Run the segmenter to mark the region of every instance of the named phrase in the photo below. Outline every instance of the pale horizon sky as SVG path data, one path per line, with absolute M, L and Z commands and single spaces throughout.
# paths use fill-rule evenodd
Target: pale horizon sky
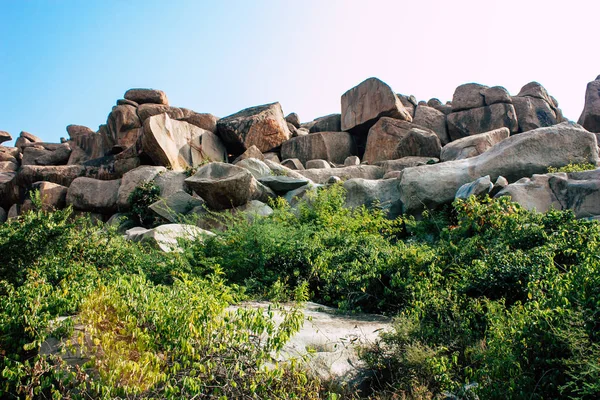
M 419 101 L 435 97 L 444 102 L 451 99 L 456 86 L 469 82 L 505 86 L 513 96 L 529 81 L 539 81 L 558 101 L 566 117 L 576 121 L 583 108 L 586 84 L 600 74 L 600 54 L 595 49 L 600 2 L 584 1 L 415 1 L 301 0 L 214 1 L 174 0 L 168 3 L 156 0 L 18 1 L 0 0 L 0 129 L 10 132 L 15 139 L 22 129 L 53 143 L 61 137 L 68 137 L 65 128 L 68 124 L 82 124 L 96 130 L 105 120 L 116 100 L 129 88 L 146 87 L 165 90 L 171 104 L 222 117 L 251 106 L 279 101 L 285 113 L 297 112 L 303 122 L 340 111 L 340 95 L 370 76 L 381 78 L 398 93 L 413 94 Z

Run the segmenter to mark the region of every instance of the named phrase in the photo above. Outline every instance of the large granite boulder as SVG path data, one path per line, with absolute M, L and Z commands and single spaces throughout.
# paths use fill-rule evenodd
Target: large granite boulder
M 25 188 L 31 187 L 32 184 L 39 181 L 46 181 L 69 187 L 76 178 L 84 176 L 87 174 L 87 168 L 82 165 L 54 166 L 48 166 L 26 165 L 27 166 L 22 166 L 18 173 L 17 180 L 18 185 Z
M 443 162 L 447 161 L 463 159 L 473 157 L 481 154 L 496 144 L 510 136 L 510 131 L 504 127 L 483 133 L 465 137 L 452 142 L 444 146 L 441 150 L 440 160 Z
M 165 113 L 172 119 L 176 119 L 178 120 L 184 118 L 184 112 L 179 108 L 166 105 L 152 104 L 141 104 L 137 109 L 137 114 L 142 124 L 147 119 L 152 116 Z
M 398 159 L 381 161 L 374 164 L 382 167 L 385 173 L 392 171 L 402 171 L 407 168 L 424 165 L 437 164 L 440 160 L 435 157 L 427 157 L 409 156 Z
M 121 183 L 121 179 L 104 181 L 96 179 L 84 177 L 79 177 L 74 180 L 69 187 L 67 194 L 66 201 L 68 205 L 72 205 L 76 210 L 87 211 L 107 215 L 111 215 L 117 211 L 118 192 Z
M 19 189 L 17 177 L 18 176 L 16 172 L 6 171 L 4 172 L 0 172 L 0 206 L 8 210 L 14 203 L 18 201 L 19 197 Z
M 127 146 L 132 144 L 132 136 L 129 132 L 132 130 L 141 128 L 142 124 L 138 116 L 136 108 L 130 105 L 118 105 L 113 108 L 107 119 L 107 127 L 111 138 L 113 138 L 114 145 L 118 144 Z M 86 135 L 93 135 L 93 133 L 87 132 Z M 75 136 L 71 135 L 70 134 L 71 139 Z M 81 136 L 83 135 L 77 135 L 74 137 Z
M 585 104 L 581 115 L 579 118 L 578 123 L 591 132 L 600 133 L 600 75 L 593 81 L 588 83 L 587 85 L 585 97 Z
M 201 207 L 204 203 L 202 199 L 193 196 L 184 191 L 179 191 L 160 199 L 149 206 L 152 211 L 169 222 L 177 222 L 181 217 L 186 215 L 196 207 Z
M 325 184 L 331 177 L 335 176 L 345 180 L 354 178 L 373 179 L 381 179 L 385 173 L 381 167 L 370 165 L 360 165 L 358 166 L 350 166 L 341 168 L 319 169 L 315 169 L 296 171 L 301 175 L 316 183 Z
M 39 191 L 41 203 L 44 210 L 49 211 L 57 210 L 65 208 L 66 204 L 66 198 L 68 190 L 67 187 L 50 182 L 37 182 L 33 184 L 32 189 Z
M 425 208 L 433 208 L 452 201 L 458 189 L 463 185 L 489 174 L 492 181 L 502 175 L 510 182 L 547 171 L 547 167 L 561 167 L 571 163 L 591 163 L 597 166 L 599 161 L 598 148 L 595 135 L 574 124 L 566 122 L 551 127 L 541 128 L 507 138 L 478 156 L 466 159 L 404 169 L 401 180 L 401 197 L 404 213 L 419 213 Z
M 258 183 L 248 170 L 234 165 L 221 163 L 211 163 L 202 167 L 192 176 L 184 180 L 198 195 L 204 199 L 209 207 L 216 210 L 222 210 L 240 206 L 251 200 L 258 199 L 261 195 Z
M 217 123 L 217 131 L 229 151 L 235 155 L 238 155 L 254 144 L 262 153 L 280 145 L 285 141 L 289 139 L 291 135 L 284 117 L 280 103 L 273 103 L 254 107 L 242 110 L 234 114 L 220 119 Z
M 25 145 L 23 148 L 23 157 L 21 161 L 22 165 L 66 165 L 68 162 L 72 151 L 70 145 L 67 143 L 57 144 L 39 143 L 35 143 L 30 145 Z
M 219 118 L 209 113 L 197 113 L 193 111 L 189 112 L 185 116 L 185 109 L 181 109 L 184 110 L 184 116 L 181 120 L 189 123 L 200 128 L 204 129 L 216 134 L 217 132 L 217 122 Z
M 400 194 L 401 188 L 399 179 L 372 180 L 357 178 L 347 180 L 343 185 L 346 190 L 346 206 L 351 208 L 363 206 L 371 207 L 375 204 L 388 213 L 388 217 L 394 218 L 402 214 L 402 203 L 400 199 Z
M 545 212 L 551 209 L 562 210 L 571 209 L 578 218 L 600 216 L 600 169 L 568 173 L 559 173 L 534 175 L 530 178 L 525 177 L 509 185 L 497 194 L 497 196 L 510 196 L 512 200 L 530 210 L 536 210 L 540 212 Z
M 309 128 L 309 133 L 326 132 L 341 132 L 341 114 L 332 114 L 317 118 L 312 122 Z
M 476 83 L 468 83 L 458 86 L 455 90 L 452 101 L 452 111 L 456 112 L 485 106 L 485 99 L 483 93 L 483 91 L 489 87 Z
M 254 177 L 256 179 L 272 175 L 271 169 L 261 160 L 254 158 L 247 158 L 234 165 L 244 168 L 248 170 Z
M 518 121 L 519 132 L 524 132 L 542 127 L 552 126 L 561 122 L 565 121 L 555 99 L 549 95 L 543 86 L 536 82 L 530 82 L 523 87 L 517 96 L 511 97 L 515 108 Z
M 341 114 L 341 129 L 346 132 L 351 130 L 366 132 L 380 117 L 389 117 L 402 120 L 413 121 L 411 116 L 398 97 L 387 84 L 376 78 L 369 78 L 342 95 L 341 100 L 342 113 Z
M 479 107 L 451 113 L 447 117 L 448 133 L 452 141 L 465 137 L 485 132 L 504 127 L 508 128 L 511 133 L 516 133 L 519 129 L 519 125 L 515 108 L 512 104 L 502 103 L 496 103 L 489 106 Z
M 386 117 L 382 117 L 369 131 L 363 160 L 371 164 L 380 161 L 397 159 L 408 156 L 439 157 L 441 146 L 439 138 L 432 130 L 423 127 L 409 122 Z
M 421 105 L 417 106 L 414 114 L 413 123 L 434 131 L 439 138 L 442 146 L 446 145 L 450 140 L 447 130 L 446 115 L 434 108 L 428 106 Z
M 168 100 L 166 95 L 164 91 L 152 89 L 145 89 L 133 88 L 135 89 L 130 89 L 125 93 L 124 98 L 128 100 L 132 101 L 138 104 L 144 104 L 148 103 L 169 105 Z
M 265 176 L 258 179 L 260 183 L 268 187 L 276 193 L 279 194 L 284 194 L 288 192 L 299 188 L 310 183 L 308 179 L 301 179 L 284 176 Z
M 161 166 L 141 166 L 124 174 L 121 180 L 121 183 L 118 192 L 118 196 L 117 205 L 120 211 L 128 211 L 130 208 L 129 197 L 138 186 L 143 183 L 152 181 L 158 174 L 166 172 L 166 168 Z
M 137 227 L 126 231 L 125 238 L 128 240 L 147 243 L 156 248 L 165 252 L 180 251 L 182 250 L 179 244 L 179 240 L 202 240 L 204 237 L 214 235 L 212 232 L 205 230 L 193 225 L 185 224 L 165 224 L 152 229 L 148 229 Z
M 227 152 L 223 144 L 217 136 L 210 132 L 185 122 L 173 120 L 166 114 L 160 114 L 149 118 L 143 123 L 142 150 L 156 165 L 168 167 L 174 170 L 179 170 L 198 165 L 205 161 L 227 161 Z
M 290 139 L 282 144 L 281 149 L 281 155 L 283 159 L 289 159 L 294 158 L 299 159 L 304 165 L 308 160 L 321 159 L 342 164 L 347 157 L 356 153 L 354 138 L 348 132 L 320 132 Z
M 300 123 L 301 125 L 300 119 L 297 113 L 289 113 L 285 118 L 286 122 L 290 123 L 291 124 L 296 128 L 300 128 L 301 127 Z
M 13 140 L 11 134 L 5 131 L 0 131 L 0 144 L 5 142 Z

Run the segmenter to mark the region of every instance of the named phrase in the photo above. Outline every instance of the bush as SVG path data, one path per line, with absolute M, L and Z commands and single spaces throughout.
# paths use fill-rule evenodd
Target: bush
M 148 207 L 160 199 L 160 188 L 152 181 L 148 181 L 142 183 L 136 187 L 130 195 L 128 199 L 131 209 L 132 216 L 136 223 L 147 228 L 154 227 L 160 218 Z
M 567 173 L 574 172 L 578 172 L 590 170 L 594 170 L 598 167 L 593 164 L 589 163 L 576 164 L 574 163 L 569 163 L 568 165 L 558 168 L 552 167 L 548 167 L 548 173 L 557 173 L 562 172 Z

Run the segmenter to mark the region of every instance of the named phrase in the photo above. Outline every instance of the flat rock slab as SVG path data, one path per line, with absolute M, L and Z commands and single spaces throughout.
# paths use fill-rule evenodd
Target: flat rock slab
M 305 179 L 301 179 L 284 176 L 266 176 L 258 179 L 259 182 L 268 187 L 277 193 L 286 193 L 290 191 L 298 188 L 308 184 L 309 180 Z

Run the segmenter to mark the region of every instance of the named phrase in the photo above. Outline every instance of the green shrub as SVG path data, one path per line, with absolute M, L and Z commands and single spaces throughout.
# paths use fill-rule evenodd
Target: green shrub
M 562 172 L 567 173 L 574 172 L 578 172 L 590 170 L 594 170 L 598 167 L 593 164 L 589 163 L 583 163 L 579 164 L 573 163 L 569 163 L 568 165 L 558 168 L 552 167 L 548 167 L 548 173 L 557 173 Z
M 130 195 L 128 199 L 134 220 L 141 225 L 148 228 L 155 226 L 159 219 L 159 217 L 148 207 L 160 199 L 160 188 L 152 181 L 148 181 L 142 183 L 136 187 Z

